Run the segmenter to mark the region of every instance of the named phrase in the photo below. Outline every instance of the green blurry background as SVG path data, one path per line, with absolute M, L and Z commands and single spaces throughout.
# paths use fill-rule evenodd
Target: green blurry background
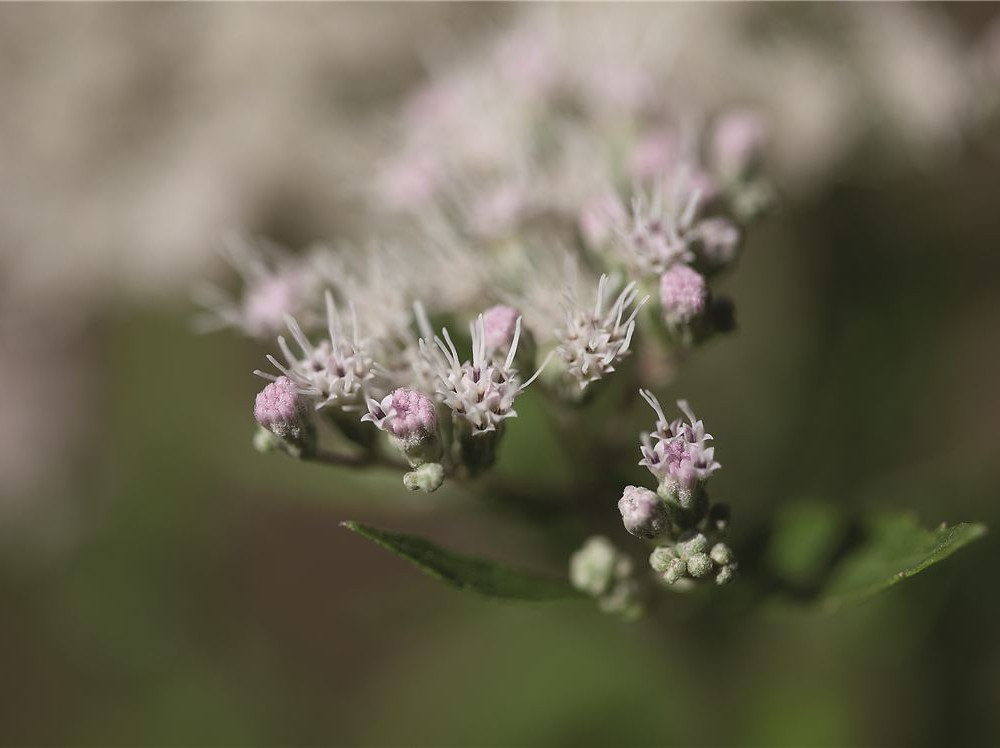
M 403 491 L 399 478 L 305 465 L 253 452 L 251 405 L 264 350 L 232 335 L 193 336 L 188 291 L 199 275 L 220 274 L 211 259 L 163 249 L 151 264 L 129 263 L 151 216 L 129 194 L 176 171 L 157 230 L 167 230 L 212 199 L 223 200 L 204 225 L 220 233 L 232 220 L 297 246 L 319 237 L 365 233 L 352 186 L 378 142 L 362 131 L 419 77 L 419 50 L 442 35 L 467 41 L 493 30 L 513 8 L 449 6 L 244 6 L 10 7 L 0 10 L 0 75 L 3 181 L 0 367 L 3 410 L 28 407 L 27 428 L 6 433 L 0 539 L 0 742 L 5 744 L 224 745 L 995 745 L 1000 743 L 1000 551 L 992 536 L 868 603 L 835 616 L 743 609 L 675 596 L 658 616 L 630 625 L 602 615 L 588 603 L 502 605 L 447 589 L 337 526 L 346 517 L 424 535 L 454 548 L 556 573 L 564 568 L 566 527 L 544 513 L 532 521 L 459 489 L 419 497 Z M 907 163 L 876 171 L 861 154 L 808 195 L 784 194 L 781 208 L 754 231 L 739 271 L 724 283 L 738 302 L 740 332 L 696 354 L 668 393 L 688 397 L 715 435 L 723 468 L 712 489 L 734 505 L 735 547 L 748 556 L 783 506 L 803 497 L 834 502 L 848 511 L 911 509 L 927 527 L 971 519 L 1000 527 L 1000 395 L 1000 139 L 988 132 L 930 165 Z M 571 468 L 529 396 L 502 451 L 500 472 L 523 489 L 556 492 Z M 946 10 L 950 22 L 970 33 L 990 12 L 968 7 Z M 611 495 L 602 522 L 627 547 Z M 216 165 L 211 138 L 243 144 Z M 27 182 L 12 179 L 29 159 L 39 159 Z M 192 160 L 223 176 L 197 181 Z

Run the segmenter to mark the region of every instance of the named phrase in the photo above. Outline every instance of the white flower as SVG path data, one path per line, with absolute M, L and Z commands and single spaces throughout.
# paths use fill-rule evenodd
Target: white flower
M 286 362 L 284 366 L 269 354 L 267 359 L 292 382 L 300 393 L 316 399 L 316 409 L 333 406 L 348 410 L 357 410 L 363 404 L 376 376 L 385 373 L 374 361 L 371 353 L 372 341 L 361 336 L 356 311 L 351 304 L 351 323 L 349 329 L 345 327 L 334 304 L 332 295 L 328 290 L 325 295 L 329 336 L 314 347 L 293 317 L 286 318 L 287 326 L 301 351 L 300 355 L 294 354 L 283 337 L 278 336 L 278 344 Z M 258 375 L 273 381 L 275 376 L 258 371 Z
M 433 347 L 421 338 L 420 345 L 425 358 L 434 369 L 436 376 L 436 393 L 439 401 L 451 410 L 455 418 L 463 420 L 471 426 L 474 435 L 497 430 L 504 420 L 517 415 L 513 407 L 515 397 L 538 376 L 545 364 L 527 381 L 522 384 L 513 365 L 521 333 L 521 318 L 517 318 L 513 339 L 505 360 L 497 363 L 489 357 L 483 315 L 479 316 L 470 326 L 472 341 L 472 361 L 462 361 L 447 330 L 442 328 L 443 339 L 435 336 Z
M 609 279 L 606 274 L 599 279 L 596 302 L 593 307 L 580 307 L 571 293 L 566 295 L 564 327 L 556 333 L 560 341 L 556 350 L 566 367 L 569 376 L 579 384 L 580 389 L 614 371 L 614 366 L 628 354 L 638 312 L 649 296 L 637 300 L 639 295 L 635 282 L 628 283 L 606 309 Z

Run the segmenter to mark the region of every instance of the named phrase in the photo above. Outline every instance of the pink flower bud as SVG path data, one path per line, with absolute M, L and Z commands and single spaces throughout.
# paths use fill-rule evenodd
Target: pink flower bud
M 287 377 L 281 376 L 263 388 L 256 397 L 254 411 L 255 418 L 260 425 L 282 438 L 296 438 L 305 424 L 308 408 L 306 400 Z
M 483 313 L 483 319 L 486 345 L 488 349 L 498 351 L 507 351 L 510 347 L 515 333 L 517 320 L 522 315 L 515 309 L 506 305 L 495 305 Z
M 630 485 L 625 487 L 622 498 L 618 501 L 618 507 L 621 514 L 625 529 L 631 534 L 641 538 L 651 539 L 660 536 L 668 529 L 669 521 L 668 511 L 664 503 L 655 492 L 647 489 Z
M 396 412 L 388 429 L 397 437 L 404 440 L 420 433 L 427 434 L 433 433 L 436 427 L 436 410 L 433 402 L 423 393 L 413 389 L 399 388 L 391 394 L 391 408 Z
M 708 295 L 707 285 L 703 276 L 686 265 L 676 265 L 662 274 L 660 282 L 660 298 L 665 319 L 669 325 L 683 325 L 689 323 L 703 313 L 707 305 Z

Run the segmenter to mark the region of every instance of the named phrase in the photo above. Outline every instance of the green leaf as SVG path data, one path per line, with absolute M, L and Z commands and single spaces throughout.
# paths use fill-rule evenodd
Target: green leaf
M 491 597 L 529 601 L 568 599 L 583 596 L 565 581 L 509 568 L 491 561 L 459 555 L 416 536 L 376 528 L 355 521 L 346 521 L 342 526 L 407 560 L 428 575 L 453 586 Z
M 987 527 L 978 523 L 963 523 L 948 527 L 944 525 L 933 531 L 924 530 L 909 515 L 882 515 L 867 524 L 865 540 L 836 566 L 821 596 L 821 606 L 826 610 L 835 610 L 864 600 L 904 579 L 914 576 L 933 564 L 943 560 L 962 547 L 984 535 Z

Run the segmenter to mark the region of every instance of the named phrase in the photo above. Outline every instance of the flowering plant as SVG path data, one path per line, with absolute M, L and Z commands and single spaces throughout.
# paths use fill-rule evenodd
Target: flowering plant
M 295 255 L 262 243 L 232 240 L 229 254 L 245 283 L 234 300 L 215 290 L 204 297 L 208 325 L 228 326 L 264 340 L 274 335 L 279 356 L 267 355 L 272 370 L 255 372 L 269 382 L 256 398 L 257 449 L 336 466 L 395 469 L 406 489 L 431 493 L 452 482 L 471 482 L 484 493 L 494 490 L 489 478 L 505 441 L 532 438 L 514 422 L 523 393 L 531 390 L 579 464 L 595 463 L 603 476 L 587 476 L 609 515 L 616 501 L 624 530 L 647 545 L 649 574 L 640 574 L 630 555 L 602 534 L 585 539 L 569 559 L 568 583 L 453 554 L 425 541 L 351 522 L 346 525 L 449 582 L 496 596 L 534 599 L 590 595 L 606 611 L 634 618 L 648 605 L 657 586 L 681 590 L 736 580 L 741 568 L 729 542 L 730 508 L 709 498 L 707 482 L 721 468 L 710 433 L 685 400 L 676 402 L 682 418 L 669 418 L 659 399 L 680 366 L 701 347 L 735 330 L 735 304 L 718 290 L 718 281 L 735 268 L 748 233 L 776 200 L 765 170 L 769 127 L 763 114 L 743 108 L 706 111 L 680 100 L 662 100 L 672 78 L 656 59 L 623 54 L 624 40 L 581 58 L 546 24 L 525 24 L 505 35 L 486 55 L 436 75 L 405 104 L 398 144 L 377 170 L 370 191 L 372 206 L 400 235 L 359 252 L 321 248 Z M 911 541 L 927 551 L 889 561 L 889 581 L 919 569 L 981 534 L 977 525 L 960 525 L 931 535 L 912 527 Z M 648 487 L 626 484 L 610 466 L 628 449 L 623 442 L 639 446 L 634 453 L 653 478 Z M 656 417 L 649 432 L 625 436 L 629 414 L 648 404 Z M 840 594 L 865 594 L 885 576 L 881 567 L 872 579 Z M 605 414 L 597 427 L 587 411 Z

